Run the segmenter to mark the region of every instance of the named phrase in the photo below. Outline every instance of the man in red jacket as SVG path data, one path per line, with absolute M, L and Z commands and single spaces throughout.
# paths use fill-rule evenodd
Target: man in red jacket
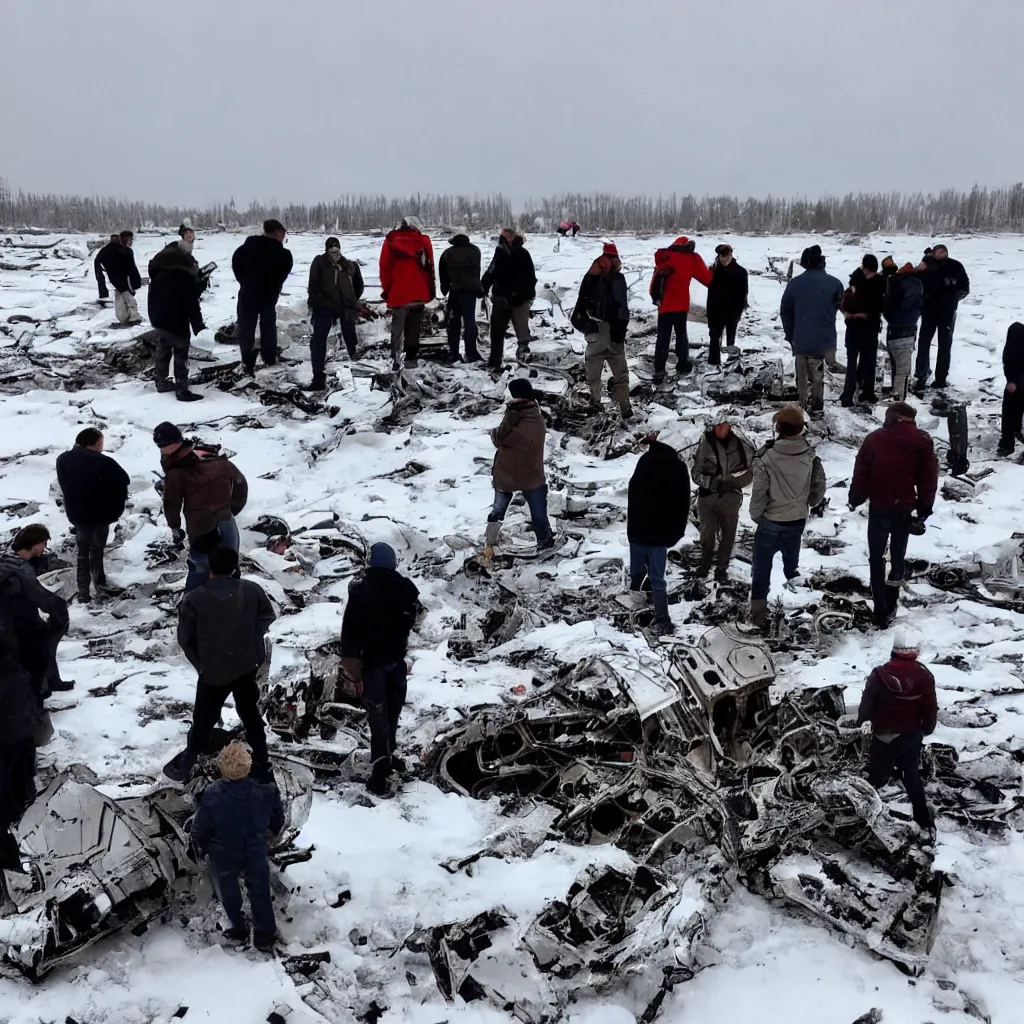
M 930 436 L 916 426 L 916 409 L 903 402 L 895 402 L 888 408 L 883 427 L 872 432 L 863 441 L 857 456 L 848 498 L 851 510 L 869 500 L 868 543 L 871 586 L 877 627 L 887 628 L 895 618 L 900 586 L 904 583 L 906 549 L 910 532 L 923 532 L 923 523 L 932 512 L 937 487 L 938 465 Z M 885 550 L 888 542 L 890 553 L 890 571 L 887 579 L 885 573 Z
M 408 216 L 403 218 L 400 226 L 387 235 L 381 252 L 379 264 L 382 296 L 392 314 L 391 332 L 393 367 L 396 371 L 402 369 L 402 353 L 404 349 L 406 367 L 417 366 L 422 315 L 425 304 L 436 297 L 435 277 L 432 246 L 429 237 L 423 232 L 419 218 Z
M 655 257 L 655 272 L 650 283 L 650 294 L 658 309 L 658 327 L 655 354 L 655 381 L 659 382 L 664 379 L 671 337 L 674 329 L 676 339 L 677 373 L 689 373 L 692 369 L 688 353 L 687 317 L 690 306 L 690 281 L 694 278 L 707 287 L 712 279 L 711 273 L 700 256 L 695 251 L 695 243 L 683 235 L 667 248 L 657 250 Z
M 874 669 L 868 677 L 858 714 L 858 726 L 870 721 L 873 734 L 869 757 L 869 782 L 878 789 L 885 785 L 894 774 L 901 775 L 913 809 L 913 819 L 923 829 L 932 829 L 933 821 L 919 773 L 919 762 L 923 738 L 934 731 L 937 718 L 937 703 L 934 677 L 929 670 L 918 662 L 919 644 L 898 630 L 894 638 L 891 661 Z

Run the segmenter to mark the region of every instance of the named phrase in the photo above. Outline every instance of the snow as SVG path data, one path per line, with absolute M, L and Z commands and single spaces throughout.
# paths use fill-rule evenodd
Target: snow
M 563 663 L 613 651 L 643 653 L 647 641 L 621 632 L 605 620 L 526 627 L 484 659 L 457 662 L 446 655 L 453 624 L 483 617 L 446 536 L 480 540 L 491 500 L 489 431 L 501 413 L 461 420 L 443 411 L 424 411 L 407 430 L 373 431 L 392 399 L 339 361 L 334 417 L 267 407 L 246 396 L 200 386 L 206 401 L 183 406 L 145 382 L 108 371 L 105 387 L 0 393 L 0 525 L 9 530 L 36 520 L 50 525 L 56 550 L 69 549 L 68 525 L 50 497 L 54 459 L 86 424 L 102 425 L 108 450 L 132 476 L 132 501 L 108 556 L 108 575 L 118 585 L 155 583 L 145 564 L 146 544 L 167 538 L 153 484 L 159 459 L 150 432 L 164 418 L 230 448 L 250 484 L 250 503 L 240 518 L 243 554 L 261 548 L 265 538 L 247 529 L 261 513 L 277 514 L 294 526 L 312 510 L 331 510 L 371 539 L 392 542 L 423 593 L 428 615 L 416 640 L 402 739 L 415 752 L 460 708 L 507 699 L 534 674 L 506 660 L 510 654 L 543 649 Z M 629 864 L 621 850 L 546 842 L 530 860 L 483 859 L 468 873 L 449 874 L 439 863 L 477 850 L 503 821 L 497 801 L 477 802 L 442 792 L 427 781 L 410 782 L 394 799 L 370 806 L 356 780 L 317 794 L 300 844 L 315 844 L 314 857 L 283 874 L 292 896 L 278 916 L 288 952 L 330 950 L 329 999 L 298 991 L 278 961 L 217 947 L 215 906 L 199 920 L 155 924 L 139 938 L 124 933 L 97 946 L 35 988 L 21 979 L 0 979 L 0 1021 L 162 1022 L 187 1005 L 186 1021 L 263 1021 L 276 1006 L 290 1007 L 289 1022 L 352 1020 L 374 998 L 387 1007 L 380 1024 L 508 1021 L 511 1016 L 483 1002 L 445 1005 L 424 962 L 411 973 L 393 952 L 412 929 L 462 919 L 500 904 L 523 928 L 590 863 Z M 937 864 L 952 877 L 942 904 L 942 929 L 925 976 L 913 980 L 821 927 L 738 889 L 731 893 L 704 940 L 708 967 L 665 999 L 665 1022 L 704 1022 L 724 1014 L 747 1024 L 847 1024 L 877 1005 L 887 1022 L 972 1021 L 958 992 L 939 985 L 950 980 L 995 1022 L 1019 1020 L 1024 986 L 1024 840 L 1016 830 L 996 840 L 940 820 Z M 160 609 L 139 602 L 131 622 L 73 605 L 71 633 L 60 649 L 62 672 L 78 684 L 52 701 L 57 736 L 41 757 L 57 766 L 86 761 L 108 786 L 151 778 L 185 738 L 195 677 L 174 643 L 171 619 Z M 939 500 L 925 536 L 911 539 L 911 557 L 968 563 L 1021 528 L 1020 465 L 996 458 L 1003 339 L 1024 303 L 1024 248 L 1019 237 L 945 238 L 971 277 L 972 293 L 959 309 L 950 379 L 969 401 L 973 468 L 993 468 L 965 502 Z M 923 583 L 912 585 L 899 621 L 919 630 L 939 685 L 940 723 L 933 739 L 957 746 L 965 761 L 994 748 L 1020 750 L 1022 743 L 1024 616 L 943 593 Z M 86 239 L 68 235 L 54 252 L 3 250 L 5 260 L 39 266 L 0 275 L 0 360 L 17 346 L 37 357 L 95 358 L 98 344 L 131 336 L 111 328 L 112 309 L 98 310 Z M 808 531 L 847 543 L 835 556 L 801 552 L 804 579 L 820 568 L 839 568 L 867 581 L 866 515 L 845 508 L 856 444 L 882 417 L 838 408 L 834 386 L 817 446 L 828 475 L 830 508 Z M 888 634 L 843 634 L 825 656 L 800 652 L 781 669 L 779 689 L 842 683 L 855 707 L 868 669 L 888 655 Z M 279 618 L 272 629 L 275 673 L 338 633 L 347 581 L 338 579 L 302 610 Z M 598 499 L 622 508 L 635 455 L 604 462 L 555 433 L 548 441 L 552 507 L 562 500 L 558 480 L 595 485 Z M 581 587 L 599 563 L 627 556 L 623 517 L 523 575 L 535 589 Z M 540 283 L 564 289 L 567 312 L 599 240 L 528 238 Z M 233 321 L 235 290 L 229 259 L 241 237 L 218 233 L 197 238 L 195 256 L 219 264 L 203 308 L 210 329 Z M 777 314 L 782 283 L 754 275 L 742 344 L 786 356 Z M 696 385 L 687 385 L 688 405 L 679 412 L 654 405 L 639 409 L 647 425 L 681 448 L 696 442 L 712 404 Z M 844 280 L 867 250 L 913 260 L 935 239 L 877 237 L 855 245 L 818 237 L 832 273 Z M 616 238 L 636 309 L 648 309 L 646 286 L 655 249 L 671 238 Z M 741 264 L 761 271 L 770 255 L 798 256 L 810 237 L 729 238 Z M 323 238 L 302 234 L 288 239 L 297 264 L 280 304 L 296 316 L 305 315 L 305 273 Z M 566 1016 L 574 1024 L 618 1024 L 634 1018 L 630 999 L 596 1001 L 583 990 Z M 345 236 L 344 255 L 363 261 L 368 297 L 376 298 L 379 237 Z M 303 346 L 291 346 L 293 362 L 266 374 L 267 380 L 309 381 Z M 479 395 L 502 396 L 502 387 L 480 370 L 457 370 Z M 783 592 L 779 566 L 771 592 L 793 608 L 815 599 L 809 587 Z M 944 724 L 944 711 L 992 711 L 992 724 Z M 134 244 L 141 269 L 167 238 L 139 233 Z M 210 330 L 195 342 L 218 362 L 230 361 L 235 350 L 215 342 Z M 540 351 L 567 327 L 557 306 L 540 333 Z M 258 577 L 275 593 L 271 553 L 257 550 Z M 918 423 L 942 441 L 946 425 L 922 406 Z M 682 623 L 692 607 L 685 602 L 672 607 L 683 637 L 701 632 Z M 747 422 L 758 442 L 767 438 L 771 425 L 767 415 Z M 428 468 L 417 476 L 385 478 L 414 459 Z M 379 322 L 359 328 L 364 341 L 384 339 L 386 328 Z M 706 327 L 690 323 L 691 346 L 707 345 Z M 123 679 L 112 696 L 89 696 L 88 689 Z M 38 503 L 39 512 L 19 516 L 11 510 L 20 500 Z M 424 571 L 428 558 L 451 560 L 446 572 Z M 525 512 L 513 505 L 506 526 L 513 534 Z M 697 250 L 710 257 L 719 238 L 699 238 Z M 654 344 L 649 337 L 630 344 L 631 357 Z M 367 359 L 383 370 L 384 350 L 377 348 Z M 109 637 L 106 655 L 87 641 Z M 332 908 L 344 888 L 352 900 Z M 494 241 L 473 237 L 486 253 Z M 20 314 L 43 323 L 9 322 Z

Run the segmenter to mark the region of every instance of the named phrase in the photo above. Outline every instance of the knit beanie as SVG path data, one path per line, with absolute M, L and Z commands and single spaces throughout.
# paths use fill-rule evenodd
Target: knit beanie
M 325 245 L 325 249 L 328 250 L 334 248 L 341 249 L 339 238 L 332 236 L 327 238 Z
M 162 447 L 183 441 L 183 436 L 179 428 L 175 425 L 167 421 L 157 425 L 153 432 L 153 441 L 158 447 Z
M 615 257 L 619 256 L 616 244 L 610 240 L 604 240 L 602 254 Z
M 183 237 L 186 232 L 190 230 L 194 231 L 194 225 L 190 218 L 185 218 L 181 223 L 178 230 L 179 235 Z
M 234 742 L 224 748 L 220 753 L 218 763 L 221 774 L 224 778 L 233 781 L 241 780 L 249 775 L 252 765 L 252 759 L 249 751 L 242 743 Z
M 820 246 L 814 245 L 804 249 L 799 262 L 804 269 L 819 269 L 825 267 L 825 259 L 822 253 Z
M 916 637 L 912 636 L 907 630 L 899 629 L 894 632 L 892 650 L 892 654 L 895 656 L 914 659 L 918 656 L 920 649 L 920 644 Z
M 397 568 L 397 556 L 393 548 L 389 545 L 379 541 L 371 546 L 369 557 L 369 566 L 393 569 Z
M 536 395 L 530 383 L 526 378 L 516 377 L 509 381 L 508 388 L 510 393 L 514 399 L 535 400 Z
M 716 254 L 717 255 L 721 256 L 732 253 L 732 247 L 726 243 L 722 243 L 717 246 L 715 250 Z

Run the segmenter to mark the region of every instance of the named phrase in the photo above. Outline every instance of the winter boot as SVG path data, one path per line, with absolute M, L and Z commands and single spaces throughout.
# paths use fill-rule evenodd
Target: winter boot
M 175 392 L 175 396 L 178 401 L 185 402 L 191 402 L 203 400 L 205 396 L 190 391 L 186 384 L 178 387 Z
M 656 385 L 663 383 L 666 378 L 666 372 L 663 368 L 662 370 L 655 370 L 651 381 Z
M 254 945 L 256 949 L 262 952 L 271 952 L 273 949 L 278 937 L 276 932 L 270 934 L 259 932 L 254 932 Z
M 391 769 L 390 760 L 380 759 L 374 766 L 370 776 L 366 784 L 367 791 L 378 797 L 386 795 L 388 788 L 388 777 Z
M 752 624 L 759 629 L 764 630 L 767 624 L 767 611 L 768 603 L 766 598 L 756 599 L 751 599 L 749 616 Z
M 660 635 L 665 636 L 675 634 L 675 626 L 671 619 L 656 619 L 654 623 L 654 630 Z
M 313 391 L 321 391 L 325 390 L 327 386 L 325 373 L 318 373 L 313 375 L 311 383 L 308 390 Z
M 728 570 L 719 568 L 715 570 L 714 577 L 715 583 L 724 584 L 729 582 Z
M 691 373 L 693 369 L 692 363 L 689 360 L 676 362 L 676 373 L 679 375 L 683 375 Z
M 405 359 L 405 367 L 408 369 L 417 368 L 419 365 L 419 359 L 415 356 L 407 356 Z
M 628 402 L 626 405 L 621 407 L 621 414 L 624 421 L 630 421 L 634 416 L 634 412 L 631 405 Z
M 225 930 L 224 934 L 226 938 L 233 942 L 247 942 L 249 938 L 249 929 L 247 924 L 242 926 L 232 926 Z
M 464 360 L 467 363 L 475 363 L 484 361 L 484 358 L 475 347 L 471 348 L 467 347 Z
M 1012 439 L 1001 439 L 997 448 L 997 455 L 1001 457 L 1007 457 L 1013 455 L 1015 448 L 1015 441 Z
M 519 362 L 529 362 L 531 359 L 531 354 L 529 346 L 526 344 L 518 344 L 516 352 L 516 357 Z
M 160 393 L 168 393 L 175 390 L 175 384 L 167 378 L 155 378 L 155 388 Z
M 485 547 L 490 548 L 497 546 L 501 527 L 501 522 L 491 522 L 489 521 L 486 526 L 485 533 Z

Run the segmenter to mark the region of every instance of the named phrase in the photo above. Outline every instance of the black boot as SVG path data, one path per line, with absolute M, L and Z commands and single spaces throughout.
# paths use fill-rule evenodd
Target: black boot
M 176 386 L 172 381 L 167 378 L 155 378 L 155 384 L 156 390 L 160 393 L 169 393 L 175 390 Z
M 325 373 L 322 372 L 314 374 L 308 390 L 315 391 L 320 391 L 325 390 L 327 386 Z
M 190 391 L 186 384 L 178 387 L 175 392 L 175 396 L 178 401 L 185 402 L 191 402 L 203 400 L 204 396 Z

